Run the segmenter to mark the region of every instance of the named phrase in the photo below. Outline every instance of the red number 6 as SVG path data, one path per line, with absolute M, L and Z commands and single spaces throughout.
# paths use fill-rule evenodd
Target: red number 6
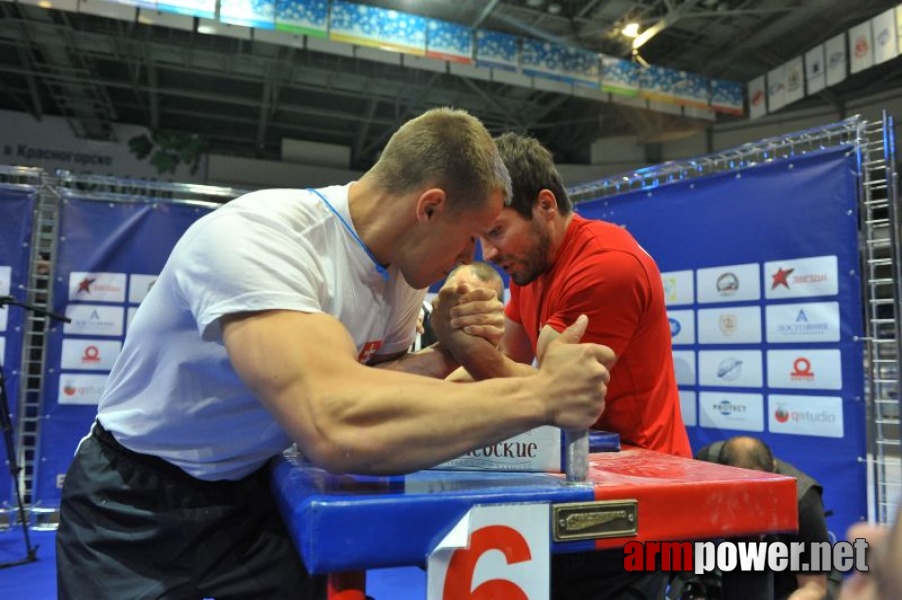
M 472 533 L 469 548 L 456 550 L 451 557 L 445 579 L 443 595 L 444 600 L 529 600 L 522 589 L 512 582 L 504 579 L 494 579 L 484 582 L 471 592 L 472 578 L 479 558 L 488 550 L 499 550 L 504 554 L 508 564 L 514 564 L 530 560 L 531 556 L 529 545 L 519 532 L 509 527 L 496 525 L 482 528 Z

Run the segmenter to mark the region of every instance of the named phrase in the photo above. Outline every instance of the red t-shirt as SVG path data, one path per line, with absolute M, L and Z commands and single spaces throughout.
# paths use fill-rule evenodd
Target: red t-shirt
M 673 368 L 670 327 L 666 312 L 661 276 L 655 262 L 626 230 L 607 222 L 590 220 L 574 214 L 551 270 L 524 287 L 510 283 L 510 300 L 505 309 L 506 316 L 524 327 L 535 353 L 540 332 L 546 324 L 561 332 L 581 314 L 589 316 L 588 329 L 581 341 L 608 345 L 619 357 L 612 371 L 603 414 L 595 424 L 596 428 L 619 433 L 624 443 L 685 457 L 692 457 L 687 434 L 681 417 L 679 397 Z

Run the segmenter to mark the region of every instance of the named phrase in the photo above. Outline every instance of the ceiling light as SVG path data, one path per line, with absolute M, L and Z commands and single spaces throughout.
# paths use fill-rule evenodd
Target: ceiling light
M 622 28 L 621 32 L 625 37 L 634 38 L 639 35 L 639 23 L 631 22 L 626 25 Z

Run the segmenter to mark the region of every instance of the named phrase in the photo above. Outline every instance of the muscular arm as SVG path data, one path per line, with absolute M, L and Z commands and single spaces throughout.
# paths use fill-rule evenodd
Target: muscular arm
M 501 377 L 518 377 L 534 375 L 537 370 L 531 366 L 534 357 L 529 339 L 521 325 L 505 317 L 504 334 L 501 341 L 500 348 L 483 348 L 483 354 L 475 365 L 459 369 L 451 374 L 447 379 L 456 382 L 468 382 Z
M 561 344 L 553 362 L 539 378 L 493 380 L 465 386 L 389 370 L 371 368 L 357 363 L 355 345 L 342 325 L 331 316 L 290 311 L 267 311 L 223 318 L 223 341 L 238 375 L 311 461 L 331 471 L 377 474 L 401 473 L 431 466 L 487 443 L 493 443 L 544 423 L 565 427 L 586 426 L 597 418 L 608 377 L 604 364 L 608 350 L 592 344 Z M 563 404 L 548 399 L 559 394 L 569 399 Z

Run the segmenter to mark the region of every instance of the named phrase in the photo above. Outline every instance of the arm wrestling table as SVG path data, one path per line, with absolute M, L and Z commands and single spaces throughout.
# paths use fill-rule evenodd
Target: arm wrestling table
M 547 503 L 551 505 L 551 553 L 579 552 L 622 548 L 629 541 L 686 541 L 729 538 L 790 531 L 797 529 L 796 483 L 794 478 L 729 467 L 627 446 L 619 452 L 590 453 L 587 484 L 567 485 L 562 474 L 483 471 L 424 470 L 406 476 L 388 477 L 332 475 L 296 457 L 279 457 L 273 470 L 273 488 L 283 518 L 308 570 L 313 574 L 329 574 L 329 599 L 363 600 L 366 569 L 425 565 L 428 555 L 470 508 L 480 504 Z

